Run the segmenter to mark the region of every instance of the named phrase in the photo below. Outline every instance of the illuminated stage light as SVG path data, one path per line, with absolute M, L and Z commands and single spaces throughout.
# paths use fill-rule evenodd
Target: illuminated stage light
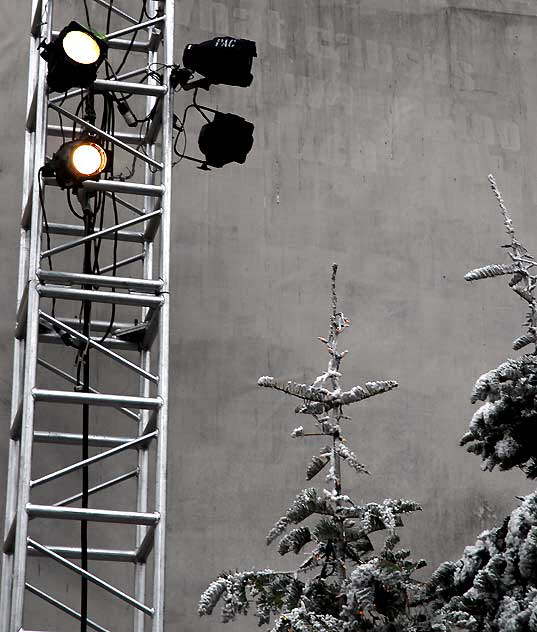
M 107 55 L 108 45 L 105 40 L 73 20 L 69 25 L 65 27 L 53 41 L 42 46 L 43 50 L 41 55 L 47 62 L 48 66 L 47 83 L 51 91 L 64 92 L 73 87 L 87 88 L 95 81 L 99 67 Z
M 85 179 L 97 180 L 106 169 L 110 168 L 111 156 L 95 139 L 86 138 L 67 142 L 62 145 L 45 166 L 44 175 L 55 177 L 61 188 L 77 188 Z

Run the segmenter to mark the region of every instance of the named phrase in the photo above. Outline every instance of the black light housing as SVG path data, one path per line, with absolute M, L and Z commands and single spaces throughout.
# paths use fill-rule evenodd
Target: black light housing
M 205 156 L 207 165 L 218 168 L 232 162 L 243 164 L 253 145 L 253 140 L 254 125 L 238 115 L 227 113 L 216 112 L 213 120 L 202 127 L 199 136 L 198 144 L 201 151 Z
M 251 73 L 253 58 L 257 56 L 256 45 L 254 41 L 226 36 L 227 37 L 219 37 L 197 44 L 188 44 L 183 53 L 183 65 L 188 69 L 196 72 L 203 76 L 212 84 L 223 84 L 242 87 L 249 87 L 254 77 Z
M 73 20 L 69 25 L 64 28 L 52 42 L 43 44 L 41 55 L 48 63 L 47 83 L 51 91 L 64 92 L 73 87 L 87 88 L 95 81 L 99 67 L 107 55 L 108 45 L 105 40 Z
M 64 143 L 53 155 L 51 160 L 44 167 L 44 176 L 54 176 L 61 188 L 78 188 L 84 180 L 98 180 L 102 172 L 111 171 L 112 153 L 104 148 L 97 138 L 91 136 L 87 136 L 82 138 Z

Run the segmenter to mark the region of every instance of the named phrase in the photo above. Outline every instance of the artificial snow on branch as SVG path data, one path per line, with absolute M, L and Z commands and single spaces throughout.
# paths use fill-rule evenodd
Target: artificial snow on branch
M 537 632 L 537 493 L 521 498 L 522 503 L 500 526 L 483 532 L 474 545 L 466 547 L 462 559 L 442 564 L 432 576 L 427 588 L 427 596 L 436 614 L 432 629 L 439 632 L 450 632 L 455 629 L 476 632 Z M 478 378 L 471 394 L 471 403 L 482 402 L 480 408 L 474 413 L 467 432 L 460 441 L 468 450 L 480 456 L 484 470 L 520 468 L 530 479 L 537 478 L 537 356 L 534 352 L 515 359 L 509 359 Z M 467 273 L 466 280 L 472 280 L 512 273 L 509 285 L 530 307 L 525 324 L 529 331 L 513 341 L 513 349 L 518 350 L 537 342 L 535 286 L 537 278 L 531 274 L 536 262 L 517 239 L 511 218 L 493 177 L 488 177 L 501 211 L 507 233 L 510 238 L 509 253 L 512 263 L 508 265 L 489 266 Z
M 507 246 L 511 260 L 510 264 L 495 264 L 482 267 L 472 270 L 465 275 L 466 281 L 472 281 L 504 275 L 512 275 L 508 286 L 530 306 L 530 312 L 526 323 L 529 329 L 529 333 L 518 338 L 513 342 L 513 349 L 518 350 L 531 343 L 537 342 L 535 331 L 537 324 L 537 303 L 534 294 L 537 283 L 537 276 L 530 273 L 537 264 L 536 260 L 517 239 L 515 231 L 511 217 L 495 181 L 494 177 L 491 173 L 488 178 L 494 194 L 499 204 L 507 234 L 510 238 L 510 244 Z
M 282 556 L 292 553 L 303 556 L 295 569 L 286 573 L 269 572 L 225 573 L 208 587 L 200 599 L 199 615 L 211 614 L 217 602 L 222 602 L 222 619 L 227 622 L 238 615 L 247 613 L 249 606 L 255 604 L 255 614 L 260 625 L 269 625 L 274 618 L 272 632 L 430 632 L 427 616 L 415 606 L 423 587 L 410 576 L 424 563 L 408 560 L 408 551 L 395 549 L 398 540 L 394 531 L 402 525 L 401 514 L 419 510 L 419 505 L 412 501 L 387 499 L 380 504 L 357 505 L 342 490 L 341 461 L 360 474 L 369 473 L 347 444 L 342 432 L 342 422 L 350 419 L 342 412 L 345 407 L 394 389 L 398 384 L 393 380 L 371 381 L 344 391 L 341 386 L 341 362 L 348 352 L 338 350 L 338 337 L 350 326 L 350 322 L 338 308 L 336 289 L 337 264 L 333 264 L 331 281 L 331 309 L 328 337 L 318 337 L 328 351 L 328 367 L 309 384 L 263 376 L 257 381 L 260 386 L 276 390 L 303 401 L 294 412 L 311 416 L 312 430 L 308 431 L 301 425 L 292 430 L 291 437 L 306 440 L 320 438 L 323 447 L 310 459 L 305 475 L 309 481 L 324 470 L 328 489 L 307 488 L 298 493 L 286 512 L 269 531 L 266 540 L 268 545 L 279 539 L 278 551 Z M 376 555 L 369 534 L 382 530 L 387 531 L 388 537 L 380 553 Z

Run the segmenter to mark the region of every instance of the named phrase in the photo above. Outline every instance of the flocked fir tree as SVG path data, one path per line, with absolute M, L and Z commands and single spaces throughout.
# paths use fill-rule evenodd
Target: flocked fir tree
M 502 524 L 481 534 L 474 545 L 466 547 L 463 557 L 455 562 L 446 562 L 432 575 L 428 591 L 438 611 L 436 629 L 448 631 L 455 629 L 472 630 L 478 632 L 537 632 L 537 492 L 520 499 L 521 503 Z M 460 442 L 470 451 L 480 456 L 484 470 L 520 468 L 530 480 L 537 477 L 537 358 L 535 348 L 533 352 L 508 360 L 480 377 L 475 384 L 471 397 L 473 403 L 479 401 L 483 403 L 473 416 L 468 430 Z M 506 264 L 494 264 L 473 270 L 464 277 L 469 281 L 504 275 L 510 276 L 509 285 L 529 307 L 525 324 L 527 331 L 513 342 L 513 349 L 518 350 L 537 342 L 537 311 L 535 293 L 537 278 L 535 274 L 536 260 L 517 239 L 510 216 L 492 175 L 488 178 L 499 204 L 510 243 L 506 247 L 511 260 Z
M 417 503 L 401 499 L 358 505 L 342 490 L 342 467 L 348 467 L 356 476 L 369 473 L 348 445 L 343 432 L 343 425 L 351 421 L 344 413 L 345 407 L 391 390 L 398 386 L 395 381 L 373 381 L 344 391 L 341 385 L 341 362 L 347 352 L 338 349 L 339 336 L 351 323 L 337 307 L 336 282 L 337 265 L 333 264 L 332 276 L 332 305 L 328 338 L 319 338 L 329 354 L 328 368 L 309 385 L 263 377 L 257 382 L 260 386 L 275 389 L 300 400 L 296 413 L 310 416 L 312 427 L 305 430 L 302 425 L 291 431 L 292 438 L 317 439 L 323 444 L 307 466 L 306 477 L 311 480 L 322 472 L 326 475 L 327 489 L 306 488 L 298 494 L 288 509 L 267 534 L 267 545 L 277 541 L 280 555 L 292 553 L 301 556 L 298 564 L 290 571 L 255 570 L 223 572 L 202 594 L 199 605 L 199 615 L 211 614 L 219 602 L 222 606 L 222 618 L 225 623 L 253 609 L 260 626 L 270 626 L 274 632 L 356 632 L 373 630 L 379 632 L 413 632 L 430 629 L 423 609 L 418 605 L 423 597 L 421 584 L 412 578 L 414 571 L 425 564 L 422 560 L 415 562 L 408 559 L 409 551 L 396 548 L 399 541 L 396 529 L 402 525 L 401 514 L 421 509 Z M 386 532 L 383 548 L 376 554 L 369 534 L 382 530 Z

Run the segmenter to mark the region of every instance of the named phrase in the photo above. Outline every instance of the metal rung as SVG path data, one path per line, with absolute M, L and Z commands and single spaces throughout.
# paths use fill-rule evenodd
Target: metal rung
M 102 483 L 89 489 L 87 493 L 90 496 L 109 488 L 113 487 L 118 484 L 132 478 L 138 477 L 139 473 L 139 468 L 137 467 L 136 469 Z M 79 493 L 71 496 L 54 503 L 54 506 L 61 507 L 69 505 L 84 498 L 84 492 Z
M 37 364 L 74 385 L 78 385 L 78 380 L 73 376 L 54 365 L 38 357 L 37 360 Z M 117 409 L 125 415 L 134 420 L 139 422 L 140 415 L 124 407 L 121 407 Z M 89 386 L 89 391 L 93 393 L 99 394 L 99 391 Z
M 110 335 L 102 344 L 101 346 L 109 350 L 132 351 L 140 351 L 140 345 L 132 342 L 117 339 Z M 65 343 L 57 333 L 45 333 L 39 335 L 39 342 L 44 344 L 65 345 Z M 98 344 L 100 340 L 100 336 L 92 336 L 91 339 L 92 344 Z
M 154 18 L 152 18 L 144 22 L 140 22 L 138 23 L 110 33 L 105 36 L 106 40 L 109 41 L 137 31 L 139 31 L 145 28 L 149 28 L 157 24 L 163 23 L 166 17 L 165 15 L 161 15 Z
M 92 290 L 75 289 L 67 288 L 63 286 L 43 285 L 38 285 L 36 289 L 41 298 L 53 298 L 67 300 L 84 301 L 121 305 L 127 305 L 139 307 L 150 307 L 154 309 L 159 308 L 163 302 L 163 297 L 143 294 L 133 294 Z
M 156 197 L 161 196 L 164 190 L 162 185 L 154 185 L 138 183 L 125 182 L 114 180 L 86 180 L 82 182 L 82 188 L 89 191 L 102 191 L 145 196 Z M 60 187 L 55 177 L 45 177 L 43 180 L 44 185 L 49 186 Z
M 85 89 L 83 88 L 76 89 L 70 90 L 66 93 L 61 94 L 55 97 L 49 97 L 49 103 L 61 103 L 66 101 L 66 100 L 82 96 Z M 143 74 L 147 74 L 147 71 L 151 69 L 147 66 L 145 66 L 140 68 L 134 69 L 116 76 L 114 80 L 121 81 Z
M 156 431 L 148 435 L 145 435 L 125 444 L 115 447 L 84 460 L 75 463 L 30 482 L 30 487 L 33 488 L 57 479 L 61 477 L 79 470 L 127 450 L 136 445 L 144 445 L 149 441 L 156 437 L 158 433 Z
M 102 273 L 113 271 L 115 267 L 116 270 L 120 268 L 145 259 L 145 254 L 143 252 L 121 260 L 114 264 L 110 264 L 101 268 L 100 271 Z
M 81 445 L 83 441 L 83 434 L 45 431 L 34 431 L 33 437 L 35 443 L 40 443 L 62 445 Z M 109 448 L 132 441 L 135 437 L 122 437 L 93 435 L 89 435 L 88 440 L 89 445 L 95 447 L 105 447 Z
M 83 237 L 85 234 L 83 227 L 69 224 L 49 223 L 48 226 L 48 231 L 50 235 L 57 235 Z M 103 239 L 110 240 L 114 240 L 114 233 L 116 233 L 119 241 L 137 243 L 143 242 L 143 233 L 135 231 L 127 231 L 115 230 L 103 234 L 99 234 L 98 237 Z M 94 233 L 102 233 L 102 231 L 95 228 Z M 48 252 L 43 254 L 44 257 L 48 256 Z
M 93 509 L 59 507 L 47 505 L 38 505 L 27 503 L 26 510 L 30 518 L 40 518 L 94 522 L 114 523 L 140 525 L 155 525 L 159 520 L 160 516 L 156 513 L 133 512 Z
M 110 11 L 120 16 L 126 20 L 133 24 L 137 24 L 139 20 L 137 20 L 128 14 L 121 10 L 115 7 L 111 2 L 109 3 L 104 0 L 93 0 L 98 4 L 106 8 Z
M 41 255 L 41 259 L 73 248 L 99 238 L 104 238 L 109 235 L 113 236 L 114 233 L 121 235 L 124 228 L 132 226 L 136 224 L 147 222 L 153 218 L 161 215 L 162 211 L 160 209 L 125 221 L 94 232 L 89 235 L 85 235 L 74 241 L 66 243 L 60 245 L 45 251 Z M 67 225 L 56 225 L 56 230 L 73 231 L 79 231 L 82 227 Z M 74 233 L 77 234 L 84 234 L 82 233 Z M 140 242 L 140 239 L 135 240 Z
M 113 80 L 101 80 L 97 79 L 92 85 L 92 89 L 96 91 L 103 91 L 118 92 L 124 94 L 133 94 L 160 97 L 167 93 L 167 86 L 154 84 L 146 84 L 134 82 L 128 82 Z
M 161 407 L 162 402 L 160 398 L 99 394 L 80 392 L 63 391 L 33 388 L 31 393 L 36 401 L 71 404 L 85 404 L 97 406 L 110 406 L 114 407 L 121 406 L 129 407 L 138 409 L 155 410 Z
M 164 166 L 159 162 L 125 143 L 113 135 L 98 127 L 68 110 L 49 102 L 49 108 L 52 109 L 76 123 L 80 124 L 82 127 L 91 133 L 98 135 L 102 140 L 106 139 L 114 145 L 121 148 L 128 153 L 134 156 L 143 162 L 150 165 L 157 170 L 162 170 Z
M 58 600 L 54 598 L 50 595 L 26 582 L 25 586 L 26 590 L 63 612 L 80 621 L 82 617 L 80 613 Z M 85 619 L 87 627 L 99 632 L 108 632 L 110 631 L 104 628 L 90 619 Z
M 103 332 L 108 330 L 110 320 L 90 320 L 90 330 L 93 332 Z M 65 316 L 58 316 L 58 320 L 67 325 L 77 330 L 82 329 L 83 323 L 77 318 L 63 317 Z M 114 321 L 114 330 L 133 326 L 133 322 L 124 322 Z
M 46 547 L 33 540 L 28 538 L 27 542 L 29 546 L 41 552 L 48 557 L 53 559 L 62 565 L 88 580 L 106 590 L 115 596 L 145 613 L 151 617 L 154 613 L 153 609 L 145 605 L 102 580 L 96 576 L 82 569 L 61 556 L 55 553 Z
M 76 339 L 88 343 L 90 347 L 98 350 L 103 354 L 111 358 L 118 363 L 137 373 L 145 379 L 155 383 L 159 382 L 158 376 L 152 374 L 141 367 L 113 351 L 99 342 L 97 342 L 63 323 L 52 316 L 40 310 L 39 315 L 41 321 L 55 328 L 58 328 L 66 332 Z
M 37 275 L 40 280 L 45 283 L 57 283 L 65 285 L 89 285 L 127 289 L 131 291 L 150 292 L 157 293 L 161 290 L 163 285 L 161 280 L 137 279 L 137 278 L 96 275 L 55 271 L 38 270 Z
M 102 561 L 136 562 L 136 550 L 116 550 L 110 549 L 88 548 L 88 559 Z M 67 559 L 81 559 L 81 549 L 76 547 L 51 546 L 47 546 L 48 549 Z M 32 548 L 28 547 L 28 554 L 33 557 L 43 557 L 43 553 Z
M 69 126 L 63 126 L 51 124 L 47 126 L 47 132 L 49 136 L 57 138 L 65 138 L 70 140 L 73 135 L 73 127 Z M 143 140 L 143 136 L 141 139 L 139 134 L 131 132 L 127 132 L 115 131 L 114 136 L 123 142 L 134 145 L 139 145 Z
M 137 215 L 141 216 L 145 214 L 146 212 L 128 201 L 115 194 L 109 192 L 105 192 L 106 196 L 111 199 L 114 195 L 115 202 L 120 205 L 132 211 Z M 156 210 L 156 207 L 154 207 L 149 211 Z
M 138 52 L 147 52 L 149 49 L 149 42 L 147 41 L 134 40 L 131 46 L 131 40 L 127 39 L 119 39 L 114 39 L 108 40 L 108 45 L 110 49 L 119 50 L 128 50 L 130 47 L 130 50 Z

